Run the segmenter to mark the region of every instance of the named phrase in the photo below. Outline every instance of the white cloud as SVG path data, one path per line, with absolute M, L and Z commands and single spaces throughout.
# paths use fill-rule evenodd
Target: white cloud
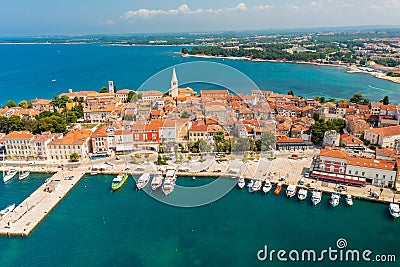
M 240 3 L 236 6 L 233 8 L 228 9 L 231 11 L 245 11 L 247 10 L 247 6 L 242 2 L 243 3 Z
M 201 8 L 193 10 L 186 4 L 183 4 L 176 9 L 165 10 L 157 9 L 142 9 L 131 11 L 125 13 L 120 17 L 127 19 L 138 17 L 149 18 L 147 17 L 162 15 L 177 15 L 182 14 L 180 15 L 201 14 L 218 14 L 223 12 L 236 11 L 244 11 L 248 10 L 247 6 L 243 3 L 239 3 L 238 5 L 232 8 L 218 9 L 205 9 Z
M 298 6 L 290 4 L 286 5 L 286 8 L 294 10 L 298 10 L 300 8 Z
M 104 24 L 109 25 L 113 25 L 116 23 L 114 21 L 110 19 L 111 20 L 106 20 L 104 23 Z
M 387 9 L 387 8 L 391 9 L 396 8 L 400 8 L 400 0 L 388 0 L 384 1 L 380 1 L 377 3 L 372 4 L 371 7 L 373 9 Z
M 254 6 L 253 9 L 256 10 L 263 10 L 273 8 L 273 5 L 268 5 L 268 4 L 266 5 L 262 5 Z

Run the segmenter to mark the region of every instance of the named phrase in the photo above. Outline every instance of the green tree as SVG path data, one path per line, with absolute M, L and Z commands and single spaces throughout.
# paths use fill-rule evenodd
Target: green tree
M 356 94 L 351 98 L 350 97 L 350 102 L 360 104 L 364 104 L 366 105 L 370 103 L 370 100 L 367 98 L 365 98 L 361 95 L 363 94 L 358 93 Z
M 286 94 L 293 96 L 294 96 L 294 94 L 293 90 L 291 90 Z
M 109 90 L 105 87 L 102 87 L 99 92 L 102 93 L 107 93 L 108 91 Z
M 181 53 L 184 54 L 188 54 L 189 53 L 188 49 L 184 47 L 183 49 L 182 47 Z
M 128 94 L 127 98 L 127 102 L 131 102 L 134 96 L 135 95 L 137 94 L 133 91 L 130 91 Z
M 388 105 L 389 103 L 389 97 L 388 96 L 384 96 L 384 98 L 380 101 L 384 104 L 382 105 Z
M 9 108 L 16 107 L 16 105 L 15 101 L 11 100 L 9 100 L 6 102 L 6 106 Z
M 70 157 L 70 161 L 73 162 L 78 162 L 80 158 L 80 155 L 77 153 L 75 152 L 71 154 Z
M 19 107 L 24 108 L 28 108 L 28 102 L 25 100 L 23 100 L 19 102 L 18 105 Z
M 189 118 L 190 116 L 190 114 L 186 111 L 184 111 L 182 112 L 180 117 L 183 118 Z
M 256 141 L 255 145 L 257 151 L 267 151 L 271 149 L 271 148 L 274 149 L 275 148 L 276 140 L 275 134 L 272 132 L 263 132 L 260 139 Z
M 66 130 L 67 122 L 65 118 L 59 116 L 53 115 L 51 116 L 42 118 L 38 120 L 38 128 L 40 132 L 48 131 L 56 133 L 62 133 L 66 132 Z

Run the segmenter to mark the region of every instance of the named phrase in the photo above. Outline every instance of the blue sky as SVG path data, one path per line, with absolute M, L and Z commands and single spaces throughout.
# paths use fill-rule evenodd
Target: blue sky
M 0 36 L 28 35 L 61 34 L 71 35 L 95 33 L 130 33 L 163 32 L 211 31 L 234 30 L 248 30 L 269 29 L 360 25 L 400 25 L 400 0 L 278 0 L 241 0 L 237 1 L 219 0 L 96 0 L 70 0 L 66 1 L 48 0 L 2 0 L 0 14 Z

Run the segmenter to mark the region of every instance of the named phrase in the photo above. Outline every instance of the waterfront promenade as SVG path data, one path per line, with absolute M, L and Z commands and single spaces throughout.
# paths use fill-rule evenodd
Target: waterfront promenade
M 82 169 L 77 169 L 70 171 L 60 170 L 57 172 L 21 203 L 11 212 L 9 213 L 0 220 L 0 235 L 17 236 L 28 236 L 63 198 L 67 195 L 70 191 L 79 181 L 83 177 L 85 173 Z

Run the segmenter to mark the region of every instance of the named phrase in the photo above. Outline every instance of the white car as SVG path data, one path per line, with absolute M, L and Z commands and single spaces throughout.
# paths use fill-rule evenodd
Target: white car
M 307 171 L 304 175 L 305 178 L 309 178 L 309 173 Z
M 35 162 L 34 161 L 30 161 L 29 160 L 28 165 L 35 165 Z

